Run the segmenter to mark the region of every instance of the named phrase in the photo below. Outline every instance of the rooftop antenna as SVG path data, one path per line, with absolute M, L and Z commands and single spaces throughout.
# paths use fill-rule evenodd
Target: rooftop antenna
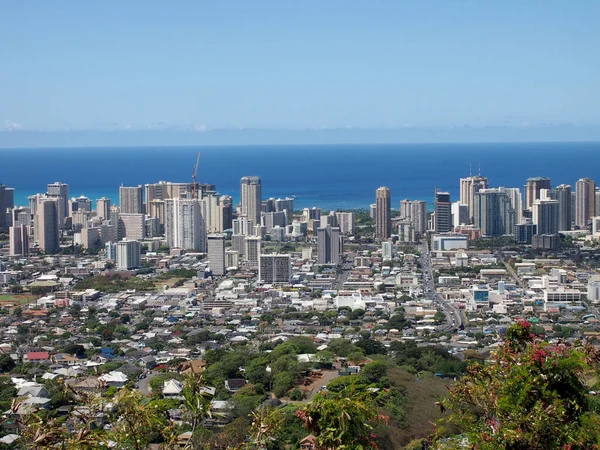
M 469 167 L 469 177 L 472 177 L 472 163 L 470 160 Z
M 478 175 L 481 176 L 481 169 L 480 160 L 478 163 Z

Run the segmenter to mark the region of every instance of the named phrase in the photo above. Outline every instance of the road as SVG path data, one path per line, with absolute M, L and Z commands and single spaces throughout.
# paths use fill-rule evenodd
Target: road
M 438 331 L 445 332 L 449 332 L 457 328 L 461 329 L 466 325 L 467 321 L 465 314 L 456 308 L 449 302 L 443 299 L 436 291 L 431 263 L 431 259 L 427 243 L 425 242 L 419 246 L 421 253 L 420 263 L 423 274 L 423 295 L 425 299 L 431 300 L 436 307 L 442 310 L 446 317 L 445 324 L 438 327 Z
M 145 378 L 138 380 L 137 385 L 138 383 L 138 388 L 143 395 L 150 396 L 152 392 L 152 390 L 149 383 L 150 383 L 151 378 L 155 376 L 156 374 L 157 373 L 151 371 L 147 374 L 146 378 Z
M 337 368 L 333 370 L 324 370 L 322 377 L 318 379 L 313 383 L 306 388 L 309 390 L 305 390 L 306 396 L 303 402 L 310 402 L 312 399 L 319 391 L 322 386 L 326 386 L 329 382 L 339 376 Z
M 341 271 L 337 276 L 336 280 L 334 284 L 334 288 L 337 290 L 343 290 L 343 287 L 344 283 L 350 275 L 353 264 L 352 262 L 344 262 L 341 267 Z
M 510 264 L 505 261 L 504 256 L 501 251 L 495 254 L 498 258 L 504 265 L 507 271 L 519 287 L 524 288 L 526 287 L 522 281 L 518 276 L 513 268 Z

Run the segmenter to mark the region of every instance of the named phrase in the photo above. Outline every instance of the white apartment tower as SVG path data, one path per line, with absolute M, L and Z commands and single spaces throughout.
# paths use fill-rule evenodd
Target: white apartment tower
M 116 266 L 118 270 L 129 270 L 139 268 L 141 265 L 141 246 L 140 242 L 131 240 L 124 240 L 117 243 L 116 254 Z
M 460 204 L 467 205 L 468 217 L 469 224 L 474 222 L 474 208 L 475 194 L 481 190 L 488 188 L 488 178 L 479 175 L 460 178 Z
M 246 176 L 241 178 L 240 185 L 241 207 L 241 215 L 245 216 L 248 219 L 252 220 L 254 225 L 261 223 L 260 219 L 261 215 L 261 200 L 262 196 L 261 187 L 261 179 L 257 176 Z
M 169 247 L 174 248 L 180 248 L 185 250 L 206 251 L 206 231 L 201 213 L 200 201 L 193 199 L 182 199 L 177 198 L 165 200 L 165 234 Z
M 212 234 L 207 236 L 207 258 L 213 275 L 220 276 L 225 275 L 225 236 L 222 234 Z

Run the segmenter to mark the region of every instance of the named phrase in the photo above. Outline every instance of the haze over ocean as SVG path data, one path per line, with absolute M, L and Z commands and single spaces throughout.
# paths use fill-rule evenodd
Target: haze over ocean
M 239 199 L 239 179 L 246 175 L 256 175 L 262 178 L 263 198 L 296 195 L 296 209 L 315 206 L 325 209 L 366 208 L 375 201 L 375 188 L 386 185 L 392 192 L 392 208 L 397 209 L 404 198 L 432 201 L 434 188 L 450 191 L 453 201 L 458 200 L 459 178 L 468 176 L 470 163 L 474 175 L 481 166 L 481 174 L 489 178 L 490 186 L 522 187 L 529 176 L 546 176 L 552 178 L 552 186 L 564 183 L 574 185 L 578 178 L 587 177 L 600 181 L 600 142 L 561 143 L 504 143 L 355 145 L 166 147 L 14 149 L 0 149 L 0 183 L 16 188 L 15 201 L 18 205 L 28 205 L 27 196 L 45 192 L 47 183 L 58 181 L 69 183 L 72 198 L 84 194 L 93 200 L 105 196 L 118 204 L 118 187 L 165 181 L 191 182 L 197 152 L 201 152 L 198 181 L 215 184 L 220 194 L 233 196 L 236 203 Z

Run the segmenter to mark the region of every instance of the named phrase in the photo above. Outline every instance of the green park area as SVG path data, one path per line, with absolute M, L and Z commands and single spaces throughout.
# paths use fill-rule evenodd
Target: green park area
M 35 300 L 35 296 L 26 294 L 0 294 L 0 306 L 7 306 L 11 305 L 20 306 L 25 305 Z

